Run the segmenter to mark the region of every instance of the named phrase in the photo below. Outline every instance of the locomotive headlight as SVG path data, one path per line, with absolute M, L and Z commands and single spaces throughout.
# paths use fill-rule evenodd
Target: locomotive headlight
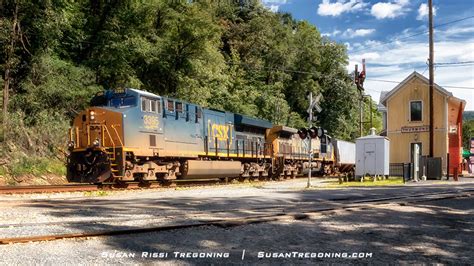
M 100 143 L 99 139 L 95 139 L 93 142 L 93 145 L 98 147 L 99 145 L 100 147 Z
M 75 146 L 75 142 L 73 141 L 69 141 L 67 145 L 69 149 L 73 149 Z
M 94 120 L 95 118 L 95 112 L 94 111 L 90 111 L 90 120 Z

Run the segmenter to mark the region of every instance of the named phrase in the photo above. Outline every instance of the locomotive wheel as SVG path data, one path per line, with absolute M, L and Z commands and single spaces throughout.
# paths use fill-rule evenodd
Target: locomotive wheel
M 249 178 L 247 177 L 240 177 L 239 176 L 238 181 L 243 183 L 245 182 L 248 182 L 249 180 Z

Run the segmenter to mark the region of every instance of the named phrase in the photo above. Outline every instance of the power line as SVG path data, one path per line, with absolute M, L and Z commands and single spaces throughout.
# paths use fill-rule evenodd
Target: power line
M 461 67 L 470 66 L 474 66 L 474 61 L 467 61 L 463 62 L 456 62 L 438 63 L 433 64 L 437 67 Z
M 473 64 L 474 62 L 474 61 L 466 61 L 462 62 L 447 62 L 439 63 L 435 63 L 435 65 L 451 65 L 466 64 Z
M 469 19 L 474 18 L 474 16 L 468 16 L 470 17 L 465 17 L 457 20 L 451 21 L 441 24 L 435 26 L 432 28 L 437 28 L 441 27 L 455 23 Z M 352 51 L 352 53 L 358 53 L 358 52 L 370 49 L 388 44 L 393 43 L 393 40 L 389 41 L 377 44 L 370 47 L 366 47 L 355 51 Z M 399 41 L 404 40 L 417 36 L 429 33 L 429 29 L 425 31 L 414 34 L 398 39 L 394 40 L 396 41 Z
M 270 70 L 275 70 L 284 72 L 295 73 L 311 74 L 316 75 L 320 75 L 320 73 L 303 71 L 292 70 L 283 68 L 278 68 L 264 67 L 264 66 L 257 68 L 253 66 L 243 63 L 236 63 L 228 61 L 227 64 L 235 65 L 239 65 L 254 69 L 255 70 L 259 70 L 261 71 L 265 69 Z M 378 79 L 366 78 L 366 80 L 369 80 L 382 82 L 395 83 L 399 84 L 401 82 L 399 81 L 388 80 Z M 466 89 L 470 89 L 474 90 L 474 87 L 451 86 L 450 85 L 442 86 L 441 84 L 440 86 L 445 88 Z M 423 70 L 423 74 L 426 70 L 426 68 L 424 72 Z M 376 90 L 368 89 L 374 91 Z
M 426 71 L 426 69 L 427 71 L 429 67 L 427 65 L 421 75 L 425 75 L 424 74 Z

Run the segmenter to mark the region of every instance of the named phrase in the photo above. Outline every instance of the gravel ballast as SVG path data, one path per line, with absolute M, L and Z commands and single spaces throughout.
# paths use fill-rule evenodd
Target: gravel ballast
M 290 220 L 225 228 L 211 227 L 202 227 L 145 234 L 60 240 L 54 241 L 0 246 L 0 255 L 3 264 L 9 265 L 18 264 L 119 264 L 154 263 L 180 265 L 205 264 L 239 264 L 258 263 L 270 265 L 279 264 L 352 263 L 434 263 L 469 264 L 474 258 L 473 232 L 474 224 L 473 210 L 474 198 L 458 198 L 454 199 L 434 201 L 405 206 L 395 205 L 382 205 L 367 209 L 360 209 L 345 211 L 304 220 Z M 319 254 L 346 253 L 350 256 L 354 253 L 363 254 L 363 258 L 318 258 Z M 285 255 L 293 255 L 297 257 L 278 258 Z M 297 258 L 301 255 L 309 254 L 307 258 Z M 212 258 L 199 258 L 199 256 L 215 256 Z M 268 256 L 277 258 L 258 258 Z

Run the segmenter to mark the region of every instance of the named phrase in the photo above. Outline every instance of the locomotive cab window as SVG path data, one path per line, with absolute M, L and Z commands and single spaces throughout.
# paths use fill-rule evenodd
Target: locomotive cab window
M 183 112 L 183 104 L 180 102 L 176 102 L 176 111 L 179 112 Z
M 169 100 L 167 102 L 167 110 L 170 112 L 174 112 L 174 102 L 175 101 Z
M 150 100 L 145 98 L 142 98 L 141 101 L 141 108 L 142 112 L 150 112 L 151 108 Z
M 150 103 L 151 106 L 150 107 L 151 112 L 153 113 L 157 113 L 157 101 L 155 100 L 151 100 Z
M 161 113 L 162 112 L 161 105 L 161 100 L 156 100 L 157 108 L 157 113 Z
M 160 99 L 154 100 L 143 97 L 141 99 L 141 108 L 142 112 L 159 113 L 161 113 L 161 103 Z
M 195 109 L 195 123 L 199 123 L 199 119 L 200 119 L 202 115 L 202 111 L 200 107 L 196 106 Z

